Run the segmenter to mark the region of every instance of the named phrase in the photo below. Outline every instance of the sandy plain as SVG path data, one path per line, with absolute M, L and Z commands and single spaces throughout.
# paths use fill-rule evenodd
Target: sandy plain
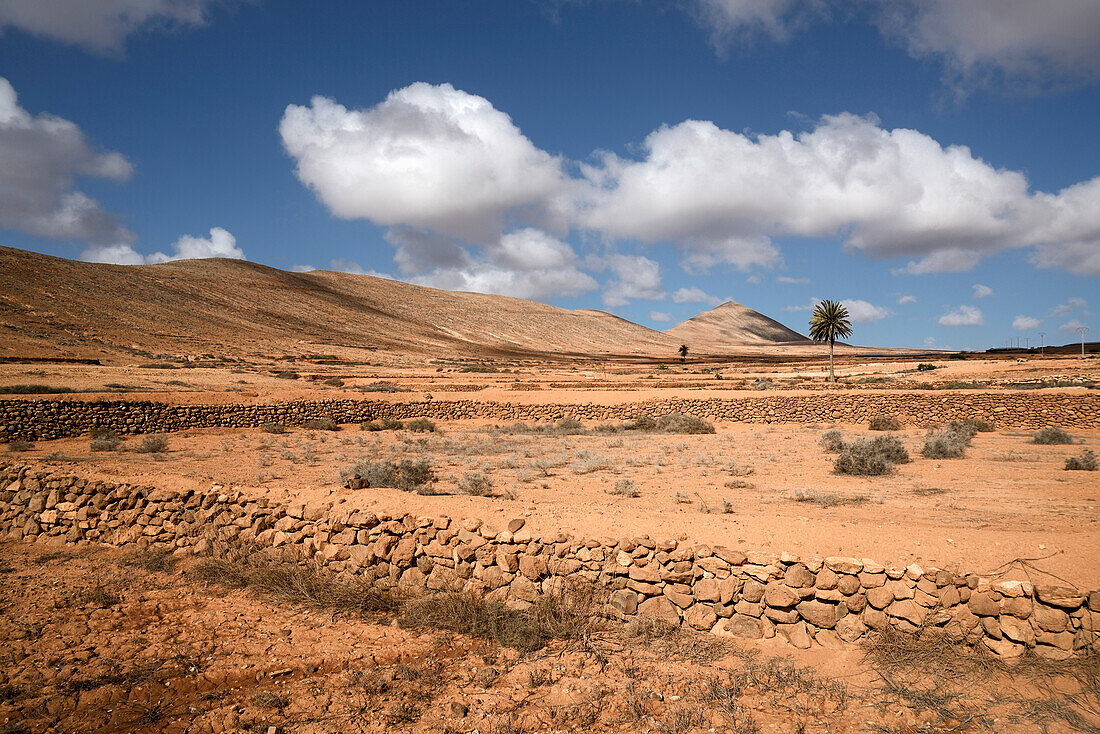
M 136 573 L 111 549 L 3 545 L 4 605 L 0 628 L 9 662 L 0 714 L 9 731 L 672 731 L 883 732 L 1087 730 L 1096 725 L 1096 673 L 1019 669 L 965 673 L 964 686 L 919 666 L 885 677 L 864 649 L 798 651 L 751 642 L 699 653 L 714 640 L 624 638 L 625 631 L 599 632 L 596 649 L 565 641 L 524 655 L 482 639 L 392 626 L 386 618 L 343 618 L 198 582 L 176 570 Z M 91 452 L 88 437 L 41 441 L 6 458 L 53 466 L 67 473 L 173 488 L 231 487 L 280 501 L 326 503 L 455 518 L 478 517 L 500 527 L 521 516 L 534 531 L 596 538 L 647 535 L 810 556 L 847 555 L 981 573 L 1001 569 L 1011 578 L 1035 578 L 1040 570 L 1089 589 L 1100 586 L 1100 483 L 1093 472 L 1064 471 L 1065 458 L 1100 446 L 1100 431 L 1072 429 L 1073 446 L 1031 444 L 1031 431 L 999 428 L 977 434 L 964 459 L 925 459 L 921 454 L 925 429 L 908 426 L 897 432 L 913 459 L 888 477 L 839 477 L 818 441 L 825 430 L 838 429 L 848 438 L 876 436 L 865 425 L 716 423 L 714 435 L 599 433 L 586 421 L 583 435 L 529 432 L 487 421 L 437 421 L 433 432 L 338 430 L 201 429 L 166 434 L 167 450 L 153 454 L 136 452 L 144 437 L 129 437 L 116 452 Z M 774 391 L 1049 390 L 1085 394 L 1098 379 L 1097 361 L 1066 356 L 950 359 L 943 355 L 838 358 L 839 386 L 824 382 L 827 361 L 819 354 L 790 359 L 750 357 L 714 362 L 576 360 L 399 359 L 349 363 L 323 358 L 215 360 L 0 365 L 0 385 L 38 383 L 71 388 L 63 399 L 144 399 L 198 403 L 340 398 L 406 400 L 458 398 L 489 401 L 611 404 L 656 398 L 758 395 L 758 380 Z M 426 459 L 436 471 L 435 494 L 344 489 L 340 473 L 362 460 Z M 718 705 L 710 681 L 739 681 L 738 709 Z M 491 496 L 465 496 L 459 488 L 469 473 L 489 480 Z M 936 709 L 928 695 L 892 689 L 903 680 L 919 681 L 919 690 L 953 698 Z M 638 497 L 608 493 L 623 479 L 632 482 Z M 281 708 L 262 704 L 264 690 L 287 697 Z M 157 668 L 137 685 L 127 671 Z M 362 689 L 362 669 L 384 677 Z

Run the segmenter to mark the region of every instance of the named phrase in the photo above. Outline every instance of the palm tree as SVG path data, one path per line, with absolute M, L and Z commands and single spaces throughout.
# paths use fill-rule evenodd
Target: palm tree
M 681 357 L 681 363 L 685 362 L 688 351 L 688 347 L 686 344 L 682 344 L 679 348 L 679 353 Z
M 830 381 L 836 382 L 833 366 L 833 349 L 835 342 L 839 339 L 846 338 L 852 334 L 852 330 L 848 311 L 841 303 L 828 300 L 823 300 L 813 310 L 809 324 L 809 335 L 816 342 L 828 342 L 830 349 Z

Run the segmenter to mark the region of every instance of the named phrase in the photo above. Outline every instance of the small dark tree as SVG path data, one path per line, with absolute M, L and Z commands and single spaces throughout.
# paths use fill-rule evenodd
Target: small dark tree
M 851 336 L 852 330 L 848 311 L 841 303 L 828 300 L 824 300 L 815 307 L 812 313 L 809 325 L 809 335 L 816 342 L 828 342 L 830 349 L 830 361 L 829 365 L 830 381 L 836 381 L 833 365 L 833 350 L 836 340 Z
M 679 352 L 681 359 L 682 364 L 686 361 L 686 357 L 688 353 L 688 347 L 686 344 L 682 344 L 679 348 Z

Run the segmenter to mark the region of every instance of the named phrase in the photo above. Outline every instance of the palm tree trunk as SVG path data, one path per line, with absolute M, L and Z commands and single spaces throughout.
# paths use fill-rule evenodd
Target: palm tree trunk
M 830 381 L 835 383 L 836 381 L 833 364 L 833 353 L 834 341 L 830 340 Z

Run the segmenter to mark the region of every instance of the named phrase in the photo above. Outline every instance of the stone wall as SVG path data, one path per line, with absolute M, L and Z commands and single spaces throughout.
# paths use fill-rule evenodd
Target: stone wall
M 203 427 L 256 427 L 271 421 L 295 426 L 312 419 L 330 418 L 340 423 L 356 423 L 386 417 L 398 418 L 423 417 L 446 420 L 475 418 L 502 421 L 548 421 L 565 417 L 598 421 L 627 420 L 643 415 L 688 414 L 708 419 L 760 423 L 866 423 L 873 415 L 896 414 L 903 424 L 923 426 L 970 418 L 984 418 L 1003 428 L 1035 429 L 1050 425 L 1081 428 L 1100 428 L 1100 393 L 976 392 L 969 391 L 922 393 L 768 395 L 727 399 L 667 399 L 609 405 L 587 404 L 521 404 L 468 400 L 445 401 L 307 400 L 265 404 L 184 405 L 147 401 L 104 400 L 100 401 L 0 399 L 0 442 L 17 439 L 40 440 L 81 435 L 94 427 L 107 427 L 126 434 L 164 432 Z
M 1100 652 L 1100 592 L 1031 584 L 915 566 L 891 567 L 868 559 L 780 556 L 648 538 L 578 539 L 565 534 L 536 538 L 516 519 L 505 528 L 490 528 L 477 519 L 457 520 L 345 510 L 338 504 L 281 506 L 216 487 L 201 494 L 83 479 L 16 464 L 0 464 L 0 536 L 15 540 L 64 543 L 91 542 L 153 546 L 179 555 L 204 554 L 223 544 L 282 548 L 303 559 L 314 559 L 336 573 L 367 576 L 375 584 L 412 590 L 463 590 L 523 606 L 575 579 L 591 582 L 609 591 L 611 607 L 621 618 L 647 614 L 716 634 L 751 638 L 781 636 L 797 647 L 838 646 L 857 641 L 871 630 L 914 630 L 930 624 L 1008 658 L 1029 650 L 1054 659 L 1089 649 Z

